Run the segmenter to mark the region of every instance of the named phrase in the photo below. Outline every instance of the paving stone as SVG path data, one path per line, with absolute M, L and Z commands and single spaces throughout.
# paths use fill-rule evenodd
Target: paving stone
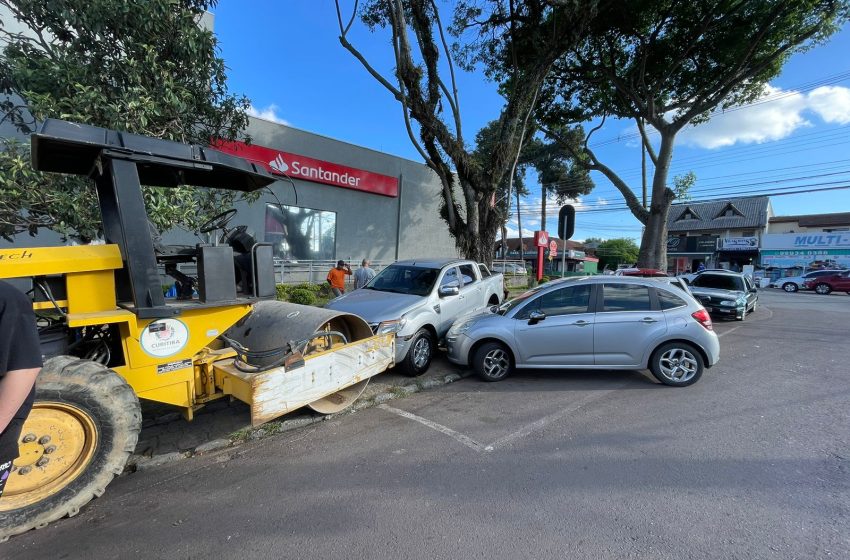
M 187 454 L 178 452 L 172 452 L 150 457 L 141 457 L 136 461 L 135 466 L 136 470 L 140 471 L 157 467 L 166 464 L 178 461 L 188 456 Z
M 230 440 L 226 439 L 215 439 L 201 444 L 195 448 L 195 453 L 206 453 L 225 448 L 230 446 L 231 444 Z

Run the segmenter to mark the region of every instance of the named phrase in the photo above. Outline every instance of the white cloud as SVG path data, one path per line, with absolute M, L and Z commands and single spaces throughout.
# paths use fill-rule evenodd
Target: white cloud
M 806 117 L 804 113 L 814 113 L 826 123 L 850 124 L 850 88 L 838 86 L 822 86 L 807 94 L 792 90 L 785 90 L 767 85 L 759 103 L 715 115 L 706 123 L 686 128 L 678 135 L 677 142 L 701 148 L 712 149 L 739 144 L 751 144 L 779 140 L 787 137 L 800 128 L 813 125 Z
M 601 197 L 597 197 L 596 204 L 599 206 L 607 206 L 610 202 L 606 199 Z
M 825 122 L 830 123 L 846 124 L 850 123 L 850 88 L 835 86 L 822 86 L 812 91 L 807 97 L 809 108 L 820 116 Z
M 280 124 L 287 125 L 290 123 L 276 114 L 279 108 L 276 104 L 271 104 L 266 107 L 259 109 L 252 105 L 250 105 L 247 111 L 248 115 Z

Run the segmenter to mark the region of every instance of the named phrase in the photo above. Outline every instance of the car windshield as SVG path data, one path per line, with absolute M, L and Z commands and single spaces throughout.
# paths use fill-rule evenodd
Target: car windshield
M 422 296 L 427 295 L 431 292 L 438 276 L 439 269 L 411 266 L 391 265 L 376 275 L 364 288 L 373 290 Z
M 697 277 L 692 284 L 693 286 L 713 289 L 717 289 L 737 291 L 744 291 L 743 279 L 737 276 L 714 274 L 708 274 L 704 273 Z

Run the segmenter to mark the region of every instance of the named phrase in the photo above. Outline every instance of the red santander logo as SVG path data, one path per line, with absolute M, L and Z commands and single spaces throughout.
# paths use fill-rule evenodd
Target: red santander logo
M 397 178 L 337 164 L 253 144 L 249 145 L 242 142 L 215 141 L 212 146 L 221 151 L 247 159 L 263 166 L 272 174 L 284 176 L 392 197 L 398 197 L 398 182 Z

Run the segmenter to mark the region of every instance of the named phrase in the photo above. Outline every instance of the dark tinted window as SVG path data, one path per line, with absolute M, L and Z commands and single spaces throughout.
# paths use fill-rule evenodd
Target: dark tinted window
M 562 315 L 587 312 L 589 303 L 591 287 L 590 285 L 583 285 L 579 286 L 565 287 L 543 295 L 538 300 L 538 309 L 548 316 L 558 315 Z
M 658 289 L 657 293 L 661 309 L 665 310 L 687 305 L 686 304 L 685 300 L 674 294 L 665 290 Z
M 427 295 L 432 289 L 437 277 L 438 270 L 411 266 L 392 265 L 382 271 L 369 283 L 368 288 L 373 290 L 420 295 Z
M 647 311 L 651 310 L 649 291 L 647 287 L 639 285 L 625 284 L 603 284 L 603 311 L 609 312 L 616 311 Z
M 704 273 L 699 276 L 693 281 L 692 285 L 698 287 L 739 291 L 744 291 L 743 277 L 721 274 L 716 274 Z
M 484 264 L 479 264 L 479 270 L 483 279 L 484 278 L 491 276 L 491 274 Z
M 468 285 L 474 283 L 476 280 L 474 265 L 469 264 L 465 264 L 460 266 L 461 276 L 463 280 L 463 285 Z

